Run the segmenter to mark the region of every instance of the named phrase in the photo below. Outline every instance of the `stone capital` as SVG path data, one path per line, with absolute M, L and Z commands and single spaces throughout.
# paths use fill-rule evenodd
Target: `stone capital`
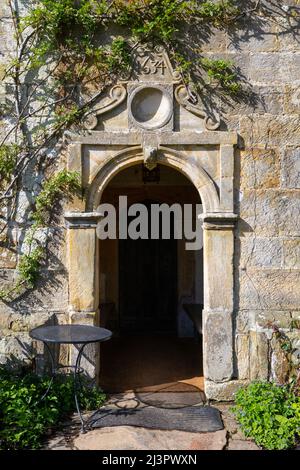
M 219 212 L 221 213 L 208 213 L 200 214 L 199 217 L 203 222 L 203 229 L 210 230 L 231 230 L 233 229 L 238 218 L 238 215 L 233 213 Z
M 103 214 L 98 212 L 66 212 L 64 215 L 65 221 L 66 219 L 66 224 L 67 228 L 71 229 L 75 229 L 94 228 L 96 227 L 99 221 L 103 216 Z

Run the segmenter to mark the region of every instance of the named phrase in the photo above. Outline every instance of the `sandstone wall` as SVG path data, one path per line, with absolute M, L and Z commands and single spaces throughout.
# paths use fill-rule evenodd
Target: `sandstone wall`
M 208 44 L 202 46 L 203 56 L 231 59 L 240 69 L 240 74 L 249 95 L 249 100 L 235 100 L 219 98 L 217 103 L 223 119 L 222 129 L 235 130 L 240 134 L 239 147 L 236 151 L 235 190 L 236 211 L 240 218 L 236 229 L 235 248 L 235 355 L 236 377 L 241 380 L 274 378 L 280 381 L 284 373 L 282 352 L 272 338 L 272 324 L 282 328 L 292 340 L 294 349 L 293 360 L 298 363 L 300 355 L 300 301 L 300 44 L 299 17 L 289 14 L 289 6 L 299 6 L 298 0 L 268 3 L 281 6 L 281 8 L 270 7 L 270 15 L 248 20 L 241 30 L 217 31 L 211 36 Z M 12 304 L 0 303 L 0 362 L 5 362 L 12 354 L 21 360 L 32 357 L 32 346 L 27 330 L 41 323 L 62 323 L 67 321 L 67 302 L 68 292 L 65 253 L 65 232 L 63 220 L 50 227 L 49 259 L 43 269 L 42 278 L 37 289 Z M 32 194 L 36 189 L 32 174 L 20 192 L 16 223 L 9 228 L 12 241 L 20 241 L 17 249 L 0 247 L 0 287 L 6 287 L 15 277 L 17 260 L 22 248 L 26 218 L 32 204 Z M 0 14 L 3 19 L 0 24 L 0 75 L 13 44 L 12 29 L 5 2 L 0 0 Z M 5 89 L 2 84 L 0 91 L 0 100 L 5 100 Z

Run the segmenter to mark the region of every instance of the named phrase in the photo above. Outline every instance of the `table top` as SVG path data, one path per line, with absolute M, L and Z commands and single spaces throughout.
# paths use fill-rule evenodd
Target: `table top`
M 98 342 L 102 342 L 110 339 L 112 335 L 111 331 L 107 329 L 88 325 L 80 325 L 66 325 L 44 326 L 37 327 L 29 332 L 29 335 L 34 339 L 46 342 L 62 344 L 81 344 Z

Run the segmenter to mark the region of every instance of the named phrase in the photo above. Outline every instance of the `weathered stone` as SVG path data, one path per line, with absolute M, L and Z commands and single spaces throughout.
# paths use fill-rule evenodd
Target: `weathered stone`
M 32 340 L 28 334 L 23 333 L 19 333 L 16 335 L 6 335 L 0 339 L 0 354 L 6 355 L 9 361 L 15 362 L 24 361 L 31 361 L 33 356 L 34 352 L 32 348 Z
M 244 335 L 238 334 L 236 340 L 236 348 L 237 362 L 238 376 L 239 380 L 245 380 L 249 378 L 249 357 L 250 353 L 249 346 L 249 337 L 248 335 Z
M 293 148 L 288 147 L 284 153 L 282 161 L 282 186 L 289 188 L 300 188 L 300 147 L 291 147 Z
M 17 206 L 16 219 L 15 219 L 17 223 L 22 224 L 27 223 L 29 213 L 32 208 L 33 200 L 33 196 L 31 192 L 23 190 L 22 190 L 18 193 L 17 202 Z
M 236 30 L 234 35 L 228 38 L 228 50 L 238 52 L 249 52 L 255 51 L 255 54 L 262 52 L 274 52 L 279 50 L 278 34 L 279 30 L 277 22 L 270 22 L 268 19 L 261 16 L 260 19 L 260 26 L 258 34 L 249 34 L 249 31 L 257 29 L 256 19 L 251 17 L 247 18 L 247 30 L 243 28 L 240 28 Z
M 247 271 L 240 271 L 240 308 L 249 310 L 253 309 L 260 310 L 292 310 L 298 308 L 300 300 L 299 281 L 300 277 L 300 273 L 287 270 L 258 270 L 248 267 Z
M 220 31 L 220 30 L 216 28 L 212 28 L 210 40 L 206 43 L 204 42 L 201 46 L 201 50 L 204 52 L 225 52 L 227 47 L 226 34 L 224 31 Z M 192 34 L 191 36 L 191 41 L 192 39 Z
M 276 83 L 280 84 L 285 83 L 293 83 L 295 76 L 299 75 L 300 69 L 300 53 L 284 53 L 280 54 L 264 53 L 258 53 L 256 54 L 251 54 L 249 68 L 251 81 L 258 83 Z
M 285 268 L 300 269 L 300 240 L 298 239 L 292 239 L 288 240 L 284 240 L 283 243 L 283 265 Z
M 13 285 L 16 273 L 15 272 L 13 269 L 3 269 L 3 267 L 0 271 L 0 289 L 6 290 L 10 288 Z
M 44 325 L 53 325 L 59 323 L 57 320 L 59 316 L 52 312 L 48 313 L 48 312 L 44 310 L 39 311 L 21 314 L 14 313 L 9 316 L 8 328 L 14 332 L 23 331 L 28 331 L 39 326 Z
M 281 345 L 277 338 L 273 334 L 270 344 L 272 350 L 271 363 L 271 372 L 273 380 L 280 384 L 285 384 L 288 380 L 291 367 L 284 351 L 282 350 Z
M 71 308 L 75 311 L 85 310 L 88 311 L 93 311 L 97 306 L 97 299 L 95 298 L 97 289 L 95 275 L 95 261 L 97 246 L 95 228 L 89 228 L 84 230 L 81 229 L 77 230 L 73 229 L 69 230 L 68 238 L 69 248 L 69 301 Z
M 272 328 L 273 325 L 279 328 L 290 328 L 292 319 L 291 312 L 289 311 L 263 310 L 261 311 L 257 311 L 255 315 L 257 325 L 262 328 Z
M 226 430 L 209 433 L 194 433 L 178 431 L 165 431 L 131 427 L 125 426 L 119 426 L 117 427 L 109 427 L 90 431 L 89 433 L 78 436 L 74 441 L 75 448 L 79 450 L 222 450 L 226 444 Z
M 234 401 L 235 394 L 239 388 L 247 386 L 249 382 L 246 380 L 232 380 L 227 382 L 219 383 L 213 382 L 209 380 L 205 380 L 205 393 L 208 399 L 219 401 Z
M 295 114 L 299 113 L 300 107 L 300 94 L 299 87 L 294 85 L 286 85 L 285 87 L 284 100 L 284 112 L 287 114 Z
M 240 120 L 240 131 L 243 136 L 245 136 L 244 140 L 247 147 L 260 146 L 296 145 L 294 146 L 300 145 L 300 120 L 299 116 L 291 115 L 293 116 L 252 115 L 254 116 L 242 116 Z
M 250 380 L 268 380 L 269 374 L 269 359 L 268 355 L 269 353 L 268 342 L 265 334 L 255 331 L 250 331 Z
M 300 236 L 300 193 L 289 190 L 284 191 L 270 190 L 248 190 L 243 192 L 240 204 L 240 216 L 243 220 L 246 231 L 254 231 L 257 236 L 265 236 L 269 237 L 278 236 Z M 240 228 L 243 230 L 243 226 Z
M 253 329 L 256 323 L 255 322 L 255 312 L 251 310 L 241 310 L 237 313 L 236 320 L 236 329 L 237 333 L 247 333 L 252 329 Z
M 246 440 L 242 440 L 232 439 L 234 440 L 230 440 L 227 450 L 234 450 L 238 451 L 243 450 L 249 451 L 254 450 L 260 450 L 260 449 L 254 442 Z
M 241 237 L 240 242 L 240 264 L 243 268 L 247 266 L 260 267 L 276 268 L 280 268 L 282 264 L 282 258 L 283 254 L 282 241 L 280 238 L 269 238 L 257 237 Z
M 9 268 L 11 269 L 16 268 L 17 260 L 17 254 L 15 248 L 8 248 L 4 246 L 2 248 L 0 245 L 0 268 Z
M 247 149 L 241 153 L 241 189 L 260 189 L 277 188 L 280 184 L 280 162 L 278 150 L 274 149 L 268 149 L 254 148 L 249 150 Z
M 299 369 L 300 363 L 300 348 L 294 350 L 291 355 L 291 361 L 294 366 L 298 369 Z
M 205 375 L 208 379 L 220 382 L 230 379 L 233 373 L 232 353 L 232 336 L 231 338 L 232 325 L 231 318 L 227 318 L 231 315 L 227 312 L 221 313 L 214 312 L 210 313 L 205 313 L 204 320 L 204 342 L 206 353 L 204 360 Z
M 283 113 L 283 92 L 284 94 L 283 86 L 276 86 L 268 85 L 256 86 L 256 85 L 251 88 L 251 92 L 253 96 L 253 99 L 244 101 L 237 102 L 234 100 L 229 98 L 227 102 L 220 104 L 220 108 L 226 116 L 226 125 L 227 123 L 227 115 L 229 123 L 228 128 L 238 130 L 239 128 L 239 124 L 238 120 L 235 127 L 231 127 L 234 119 L 238 119 L 242 116 L 253 114 L 253 113 L 261 115 L 267 114 L 278 115 Z M 237 116 L 232 116 L 232 107 Z

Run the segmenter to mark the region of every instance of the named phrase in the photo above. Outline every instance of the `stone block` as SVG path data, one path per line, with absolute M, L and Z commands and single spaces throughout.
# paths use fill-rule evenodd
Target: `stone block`
M 296 32 L 299 26 L 298 15 L 295 15 L 296 10 L 289 9 L 290 6 L 299 7 L 299 3 L 298 0 L 285 0 L 282 6 L 282 11 L 284 7 L 285 9 L 284 15 L 279 14 L 276 19 L 276 24 L 278 25 L 277 42 L 278 40 L 280 50 L 287 52 L 299 52 L 299 44 L 297 40 L 295 41 Z
M 287 310 L 285 311 L 279 311 L 273 310 L 269 311 L 264 309 L 263 311 L 259 311 L 255 312 L 256 322 L 259 327 L 266 329 L 272 328 L 272 325 L 276 326 L 279 328 L 290 328 L 292 319 L 291 312 Z
M 247 232 L 254 231 L 257 236 L 265 236 L 269 237 L 280 236 L 300 236 L 300 193 L 290 190 L 250 190 L 244 191 L 240 203 L 240 216 L 245 226 Z M 243 226 L 239 229 L 243 232 Z
M 95 297 L 96 292 L 95 263 L 95 259 L 97 255 L 97 241 L 94 227 L 82 230 L 80 229 L 70 229 L 68 235 L 69 248 L 68 255 L 69 283 L 69 300 L 73 310 L 76 311 L 93 311 L 97 300 Z
M 251 331 L 250 334 L 250 380 L 268 380 L 269 374 L 269 350 L 267 338 L 265 334 L 260 332 L 255 331 Z
M 234 108 L 234 115 L 242 116 L 254 114 L 265 115 L 263 114 L 278 115 L 283 114 L 284 106 L 284 85 L 278 85 L 274 86 L 265 84 L 263 85 L 253 85 L 249 91 L 249 98 L 246 100 L 242 100 L 239 102 L 229 97 L 225 103 L 221 102 L 219 106 L 223 116 L 223 114 L 232 118 L 232 112 Z
M 32 359 L 34 352 L 32 346 L 32 340 L 27 333 L 18 333 L 18 335 L 13 335 L 11 334 L 3 336 L 0 340 L 0 354 L 5 355 L 8 359 L 8 361 L 14 363 L 14 361 L 29 361 Z
M 251 116 L 242 116 L 240 119 L 240 132 L 243 137 L 245 146 L 247 147 L 268 146 L 300 145 L 300 119 L 299 115 L 283 115 L 275 116 L 267 114 L 265 115 L 260 115 L 254 114 Z
M 240 178 L 240 185 L 241 189 L 259 189 L 278 188 L 280 185 L 280 159 L 278 149 L 268 149 L 254 148 L 252 149 L 247 149 L 241 153 L 240 158 L 241 163 Z
M 35 3 L 35 0 L 17 0 L 19 1 L 13 3 L 13 7 L 15 8 L 19 15 L 23 16 L 28 13 Z M 9 2 L 5 0 L 1 0 L 0 5 L 0 17 L 3 18 L 11 18 L 11 11 L 9 7 Z
M 237 312 L 236 319 L 236 331 L 239 333 L 248 333 L 250 329 L 254 328 L 255 324 L 255 311 L 247 310 L 240 310 Z
M 285 85 L 284 90 L 283 99 L 284 113 L 287 114 L 295 114 L 299 113 L 300 109 L 300 93 L 299 86 L 294 84 L 292 85 Z
M 4 290 L 8 289 L 13 285 L 15 278 L 15 271 L 12 269 L 6 269 L 2 268 L 0 271 L 0 290 Z
M 237 364 L 238 376 L 239 380 L 245 380 L 249 378 L 249 355 L 250 351 L 249 346 L 250 348 L 249 341 L 249 335 L 245 334 L 239 334 L 236 338 L 236 346 Z
M 16 41 L 14 37 L 15 33 L 13 22 L 11 17 L 1 18 L 0 29 L 0 35 L 1 51 L 7 55 L 8 55 L 9 52 L 13 52 L 16 44 Z
M 282 176 L 281 174 L 282 182 L 282 187 L 296 189 L 300 189 L 300 146 L 296 147 L 287 147 L 284 152 L 282 160 Z
M 235 394 L 239 388 L 247 386 L 249 382 L 245 380 L 232 380 L 228 382 L 220 383 L 216 383 L 209 380 L 205 380 L 205 393 L 208 399 L 212 400 L 221 401 L 234 401 Z
M 68 277 L 65 271 L 43 270 L 37 283 L 35 289 L 27 291 L 26 294 L 15 303 L 21 309 L 29 311 L 34 310 L 40 310 L 45 309 L 46 311 L 63 312 L 67 311 L 68 307 Z
M 283 266 L 286 268 L 296 269 L 300 269 L 300 239 L 292 239 L 288 240 L 284 240 L 283 243 Z
M 240 237 L 240 257 L 239 262 L 242 269 L 248 266 L 255 267 L 276 268 L 280 268 L 282 264 L 283 250 L 283 241 L 279 238 L 269 238 L 257 237 Z
M 212 28 L 211 30 L 211 34 L 208 41 L 206 43 L 206 41 L 201 44 L 201 51 L 206 52 L 216 52 L 214 53 L 226 52 L 227 46 L 227 39 L 225 31 L 222 31 L 216 28 Z M 191 41 L 193 41 L 192 36 L 191 37 Z
M 279 384 L 285 384 L 289 378 L 290 368 L 291 370 L 290 364 L 285 354 L 280 345 L 280 342 L 276 338 L 274 334 L 270 342 L 271 352 L 271 376 L 274 381 Z
M 29 191 L 25 191 L 21 190 L 18 194 L 17 201 L 17 208 L 15 221 L 19 224 L 28 224 L 28 217 L 29 213 L 32 208 L 33 200 L 33 196 L 31 192 Z
M 234 439 L 232 440 L 230 440 L 227 450 L 241 451 L 251 451 L 260 450 L 260 448 L 253 442 L 248 440 Z
M 41 228 L 37 230 L 34 237 L 38 244 L 46 248 L 46 256 L 44 261 L 42 264 L 43 269 L 52 270 L 62 270 L 66 269 L 67 260 L 66 247 L 66 227 L 49 227 L 45 228 Z M 21 251 L 27 253 L 28 248 L 24 242 L 21 246 Z M 35 241 L 32 246 L 35 247 Z
M 294 77 L 299 75 L 300 71 L 300 55 L 299 51 L 295 53 L 284 52 L 276 54 L 270 53 L 256 53 L 250 55 L 249 76 L 250 81 L 256 83 L 276 83 L 280 84 L 285 83 L 294 83 Z
M 204 312 L 204 349 L 205 347 L 204 363 L 205 377 L 216 382 L 222 382 L 231 378 L 233 373 L 233 356 L 232 333 L 232 325 L 231 314 L 228 312 Z
M 29 312 L 21 313 L 14 313 L 10 314 L 9 319 L 9 324 L 8 328 L 15 332 L 28 331 L 39 326 L 44 325 L 53 325 L 57 324 L 57 315 L 46 310 L 38 310 L 40 311 L 35 311 L 28 313 Z
M 9 248 L 4 246 L 0 246 L 0 268 L 7 268 L 12 269 L 16 267 L 17 263 L 17 255 L 15 247 L 11 247 Z
M 262 52 L 275 52 L 279 50 L 279 45 L 277 35 L 279 28 L 276 22 L 272 22 L 262 16 L 258 19 L 260 23 L 258 27 L 257 18 L 249 16 L 247 19 L 247 28 L 235 29 L 235 35 L 229 35 L 228 44 L 228 51 L 241 52 L 251 52 L 255 51 L 255 54 Z M 254 30 L 252 35 L 249 30 Z
M 259 310 L 292 310 L 298 308 L 300 301 L 300 292 L 299 288 L 300 276 L 299 272 L 279 270 L 256 270 L 248 267 L 247 271 L 241 271 L 240 276 L 240 308 L 248 310 L 254 309 Z

